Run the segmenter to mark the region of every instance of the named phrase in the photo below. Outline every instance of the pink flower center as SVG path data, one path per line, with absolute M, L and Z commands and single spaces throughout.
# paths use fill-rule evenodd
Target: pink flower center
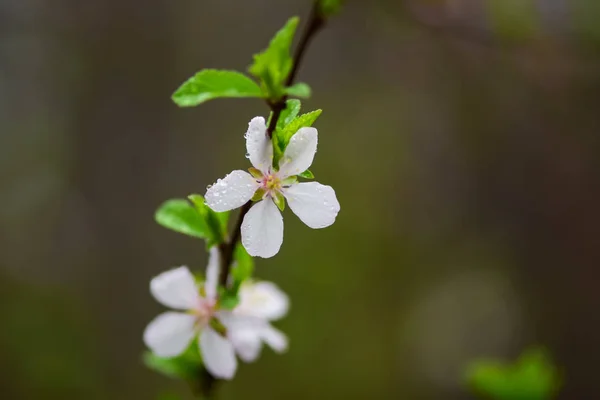
M 204 298 L 201 298 L 198 303 L 195 309 L 192 310 L 192 314 L 195 316 L 197 320 L 196 325 L 199 327 L 203 327 L 209 324 L 210 320 L 214 315 L 216 310 L 215 302 Z
M 281 190 L 282 185 L 281 181 L 278 176 L 272 173 L 263 176 L 261 182 L 261 186 L 264 190 L 268 192 L 277 191 Z

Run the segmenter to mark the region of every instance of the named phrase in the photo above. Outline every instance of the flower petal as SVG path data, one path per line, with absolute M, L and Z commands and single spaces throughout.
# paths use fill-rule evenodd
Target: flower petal
M 176 309 L 188 310 L 193 308 L 198 304 L 199 293 L 193 276 L 187 267 L 183 266 L 162 273 L 151 280 L 150 285 L 150 291 L 157 301 L 166 306 Z
M 213 210 L 217 212 L 223 212 L 238 208 L 250 200 L 260 185 L 249 173 L 241 170 L 235 170 L 222 179 L 220 179 L 213 185 L 208 188 L 205 197 L 206 204 Z
M 217 293 L 221 259 L 219 250 L 218 246 L 212 246 L 209 252 L 209 257 L 208 264 L 206 268 L 206 274 L 205 287 L 206 298 L 210 300 L 215 300 Z
M 245 216 L 241 227 L 242 243 L 247 251 L 251 256 L 267 258 L 274 256 L 279 250 L 283 241 L 283 220 L 280 212 L 277 207 L 270 198 L 264 198 L 266 199 L 254 204 Z
M 324 228 L 333 224 L 340 209 L 340 205 L 337 199 L 333 188 L 316 182 L 309 182 L 307 183 L 299 183 L 283 189 L 283 193 L 286 198 L 291 209 L 305 224 L 314 229 Z
M 258 330 L 247 329 L 245 330 L 238 330 L 228 331 L 228 335 L 234 346 L 236 352 L 241 359 L 245 362 L 252 362 L 256 360 L 260 354 L 262 347 L 262 341 Z
M 190 343 L 195 333 L 194 326 L 196 320 L 194 316 L 187 314 L 175 312 L 165 312 L 156 317 L 147 327 L 144 332 L 143 338 L 146 345 L 159 357 L 174 357 L 184 352 Z
M 317 149 L 318 135 L 317 129 L 310 127 L 305 127 L 300 129 L 292 136 L 281 160 L 279 166 L 280 177 L 284 179 L 287 177 L 297 175 L 305 171 L 311 166 Z
M 273 283 L 264 281 L 266 282 L 246 283 L 242 285 L 239 292 L 240 300 L 240 304 L 235 308 L 234 313 L 242 315 L 253 316 L 269 320 L 274 320 L 282 318 L 288 312 L 289 306 L 289 299 L 287 295 Z
M 228 340 L 220 335 L 210 327 L 206 327 L 202 332 L 200 336 L 199 344 L 205 367 L 214 376 L 223 379 L 232 379 L 235 374 L 237 367 L 237 362 L 234 351 L 233 344 Z
M 269 324 L 267 324 L 261 331 L 261 336 L 264 342 L 270 346 L 274 350 L 279 353 L 285 352 L 288 348 L 288 340 L 286 335 L 282 332 Z
M 253 166 L 262 172 L 266 174 L 272 165 L 273 153 L 273 149 L 271 141 L 266 134 L 267 128 L 264 117 L 255 117 L 250 121 L 248 129 L 245 135 L 246 141 L 246 146 L 248 157 Z

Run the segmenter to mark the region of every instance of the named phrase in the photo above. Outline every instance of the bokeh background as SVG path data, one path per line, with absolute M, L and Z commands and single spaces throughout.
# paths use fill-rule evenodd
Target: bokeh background
M 335 225 L 325 230 L 311 231 L 286 209 L 285 242 L 277 258 L 257 261 L 257 276 L 277 282 L 293 298 L 291 313 L 277 325 L 291 336 L 291 350 L 283 357 L 266 350 L 257 364 L 242 366 L 235 381 L 222 387 L 221 399 L 470 399 L 461 377 L 469 361 L 482 356 L 513 358 L 532 343 L 546 345 L 565 372 L 564 400 L 598 398 L 600 274 L 600 6 L 596 0 L 350 0 L 344 11 L 314 40 L 299 76 L 314 87 L 314 96 L 304 103 L 304 110 L 321 108 L 319 153 L 312 168 L 319 181 L 334 186 L 343 208 Z M 162 309 L 148 294 L 148 279 L 167 268 L 183 264 L 202 268 L 207 257 L 200 242 L 161 228 L 153 222 L 153 212 L 165 199 L 205 191 L 206 186 L 234 168 L 248 168 L 242 136 L 251 117 L 267 114 L 267 107 L 256 100 L 221 100 L 192 109 L 179 109 L 169 100 L 173 89 L 199 69 L 213 67 L 243 70 L 290 15 L 307 15 L 311 1 L 237 0 L 104 0 L 1 0 L 0 5 L 0 347 L 1 399 L 154 399 L 163 392 L 190 398 L 185 384 L 162 377 L 143 367 L 141 335 L 146 323 Z

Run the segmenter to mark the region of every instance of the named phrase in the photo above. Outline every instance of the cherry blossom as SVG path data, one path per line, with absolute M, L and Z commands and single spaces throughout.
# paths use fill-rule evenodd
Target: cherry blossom
M 213 247 L 210 251 L 209 261 L 206 272 L 206 282 L 198 284 L 188 268 L 184 266 L 166 271 L 151 280 L 150 291 L 158 302 L 177 311 L 167 311 L 157 316 L 147 327 L 144 333 L 144 342 L 157 356 L 169 358 L 181 355 L 189 346 L 193 339 L 197 337 L 199 348 L 206 368 L 213 376 L 223 379 L 232 379 L 237 369 L 236 353 L 246 362 L 254 361 L 258 357 L 263 341 L 279 353 L 287 350 L 287 339 L 283 333 L 271 326 L 270 321 L 279 319 L 287 313 L 289 300 L 279 288 L 270 282 L 244 282 L 239 291 L 240 303 L 232 310 L 220 309 L 217 293 L 218 279 L 220 264 L 220 255 L 217 247 Z
M 210 254 L 205 283 L 198 285 L 188 268 L 184 266 L 164 272 L 152 279 L 150 286 L 150 291 L 157 301 L 166 306 L 179 311 L 167 311 L 157 316 L 147 327 L 144 333 L 144 342 L 155 354 L 161 357 L 174 357 L 179 355 L 187 349 L 194 338 L 198 336 L 198 342 L 205 366 L 210 373 L 216 377 L 224 379 L 232 379 L 238 366 L 232 342 L 212 327 L 211 320 L 217 316 L 217 292 L 219 261 L 219 253 L 217 248 L 213 247 Z
M 208 188 L 205 198 L 208 206 L 216 212 L 228 211 L 240 207 L 251 200 L 257 200 L 245 216 L 241 227 L 242 243 L 250 255 L 266 258 L 271 257 L 278 253 L 283 241 L 283 220 L 279 208 L 283 208 L 285 198 L 290 208 L 305 224 L 314 229 L 324 228 L 333 224 L 339 211 L 340 207 L 333 188 L 316 182 L 298 182 L 297 176 L 308 169 L 312 163 L 317 149 L 318 133 L 316 129 L 311 127 L 300 128 L 291 138 L 276 169 L 273 165 L 273 149 L 271 141 L 267 135 L 267 129 L 264 118 L 256 117 L 251 120 L 246 135 L 247 156 L 253 166 L 249 171 L 235 170 Z

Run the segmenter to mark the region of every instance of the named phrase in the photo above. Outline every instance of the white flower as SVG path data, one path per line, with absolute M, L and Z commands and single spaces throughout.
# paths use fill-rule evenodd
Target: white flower
M 185 312 L 176 312 L 170 311 L 159 315 L 148 325 L 144 333 L 144 342 L 155 354 L 161 357 L 174 357 L 179 355 L 187 349 L 194 337 L 198 336 L 198 341 L 205 367 L 213 376 L 224 379 L 232 379 L 237 368 L 237 362 L 232 342 L 213 329 L 210 324 L 211 319 L 218 316 L 216 293 L 218 283 L 219 259 L 217 247 L 213 247 L 211 251 L 204 290 L 205 295 L 202 296 L 193 276 L 187 267 L 180 267 L 165 272 L 152 279 L 150 286 L 151 294 L 163 305 Z
M 248 362 L 254 361 L 258 358 L 263 342 L 270 346 L 275 352 L 281 353 L 288 349 L 288 339 L 283 333 L 272 326 L 269 322 L 282 318 L 287 312 L 289 308 L 289 301 L 287 295 L 274 284 L 266 281 L 259 282 L 245 282 L 239 290 L 240 303 L 232 312 L 222 312 L 220 316 L 222 322 L 227 329 L 228 335 L 234 346 L 236 352 L 243 361 Z
M 235 170 L 209 187 L 205 196 L 207 205 L 215 211 L 220 212 L 231 210 L 240 207 L 253 198 L 256 193 L 260 195 L 262 200 L 253 205 L 246 215 L 241 228 L 242 243 L 250 255 L 267 258 L 274 256 L 279 250 L 283 241 L 283 219 L 275 202 L 281 203 L 285 197 L 291 210 L 308 226 L 315 229 L 327 227 L 334 223 L 340 207 L 333 188 L 316 182 L 298 183 L 295 176 L 309 169 L 317 149 L 318 133 L 315 128 L 307 127 L 299 129 L 292 137 L 279 163 L 279 169 L 275 170 L 272 165 L 273 155 L 272 143 L 266 134 L 267 130 L 264 118 L 256 117 L 250 122 L 246 136 L 247 155 L 256 170 L 254 176 L 242 170 Z
M 199 348 L 206 368 L 213 376 L 223 379 L 232 379 L 237 368 L 236 352 L 245 362 L 253 361 L 258 357 L 263 341 L 279 353 L 287 350 L 287 339 L 283 333 L 271 326 L 270 322 L 285 316 L 289 307 L 288 297 L 276 286 L 270 282 L 244 283 L 239 291 L 240 303 L 233 311 L 220 310 L 217 298 L 217 291 L 220 260 L 218 248 L 214 246 L 211 250 L 204 284 L 199 287 L 187 267 L 180 267 L 165 272 L 152 279 L 150 289 L 156 300 L 166 306 L 183 312 L 170 311 L 159 315 L 147 327 L 144 333 L 144 342 L 159 357 L 176 357 L 187 349 L 194 337 L 198 337 Z M 226 333 L 218 332 L 209 324 L 214 317 L 225 327 Z

